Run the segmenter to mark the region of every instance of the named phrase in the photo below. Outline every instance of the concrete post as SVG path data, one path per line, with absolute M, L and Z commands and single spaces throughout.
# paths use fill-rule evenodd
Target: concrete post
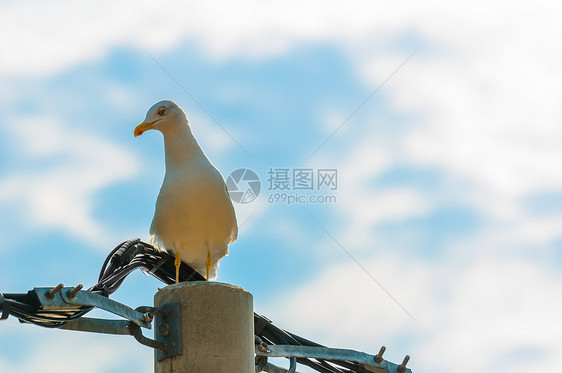
M 216 282 L 184 282 L 165 287 L 155 294 L 154 303 L 156 307 L 174 301 L 179 301 L 181 309 L 182 355 L 165 359 L 158 362 L 155 355 L 155 373 L 251 373 L 255 372 L 254 357 L 253 298 L 251 294 L 243 289 L 232 285 Z

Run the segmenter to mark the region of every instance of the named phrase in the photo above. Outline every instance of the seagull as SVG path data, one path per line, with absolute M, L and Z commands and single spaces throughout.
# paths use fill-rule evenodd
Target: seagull
M 222 175 L 207 157 L 192 134 L 186 114 L 174 101 L 164 100 L 155 104 L 148 110 L 145 120 L 134 129 L 134 137 L 142 135 L 145 131 L 153 129 L 162 132 L 164 140 L 166 173 L 155 206 L 155 212 L 150 229 L 151 243 L 160 249 L 164 249 L 175 255 L 176 283 L 179 282 L 179 269 L 182 261 L 188 264 L 202 275 L 206 274 L 207 281 L 216 277 L 218 261 L 228 254 L 228 246 L 236 240 L 238 232 L 235 212 Z

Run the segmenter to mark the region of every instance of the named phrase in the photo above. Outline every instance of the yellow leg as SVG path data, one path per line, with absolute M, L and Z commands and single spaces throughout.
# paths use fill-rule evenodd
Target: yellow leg
M 175 263 L 176 273 L 176 283 L 179 283 L 179 270 L 181 265 L 181 261 L 179 253 L 179 251 L 176 251 L 174 265 Z
M 210 268 L 212 264 L 211 252 L 209 250 L 208 253 L 206 263 L 206 280 L 209 281 L 209 276 Z

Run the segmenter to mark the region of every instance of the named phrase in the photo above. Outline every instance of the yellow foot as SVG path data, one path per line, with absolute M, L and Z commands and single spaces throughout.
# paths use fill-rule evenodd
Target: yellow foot
M 175 263 L 176 273 L 176 283 L 179 283 L 179 270 L 181 265 L 181 261 L 179 253 L 179 251 L 176 251 L 174 265 Z
M 206 263 L 206 280 L 209 281 L 209 276 L 210 268 L 212 264 L 212 260 L 210 251 L 208 251 L 208 253 Z

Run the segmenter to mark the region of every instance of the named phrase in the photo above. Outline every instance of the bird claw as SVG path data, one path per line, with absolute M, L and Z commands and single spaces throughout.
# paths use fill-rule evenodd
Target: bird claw
M 176 268 L 176 283 L 179 283 L 179 270 L 181 265 L 181 261 L 179 253 L 179 251 L 176 251 L 175 259 L 174 263 Z
M 209 281 L 209 276 L 210 268 L 212 264 L 212 260 L 211 253 L 209 250 L 208 253 L 206 263 L 206 281 Z

